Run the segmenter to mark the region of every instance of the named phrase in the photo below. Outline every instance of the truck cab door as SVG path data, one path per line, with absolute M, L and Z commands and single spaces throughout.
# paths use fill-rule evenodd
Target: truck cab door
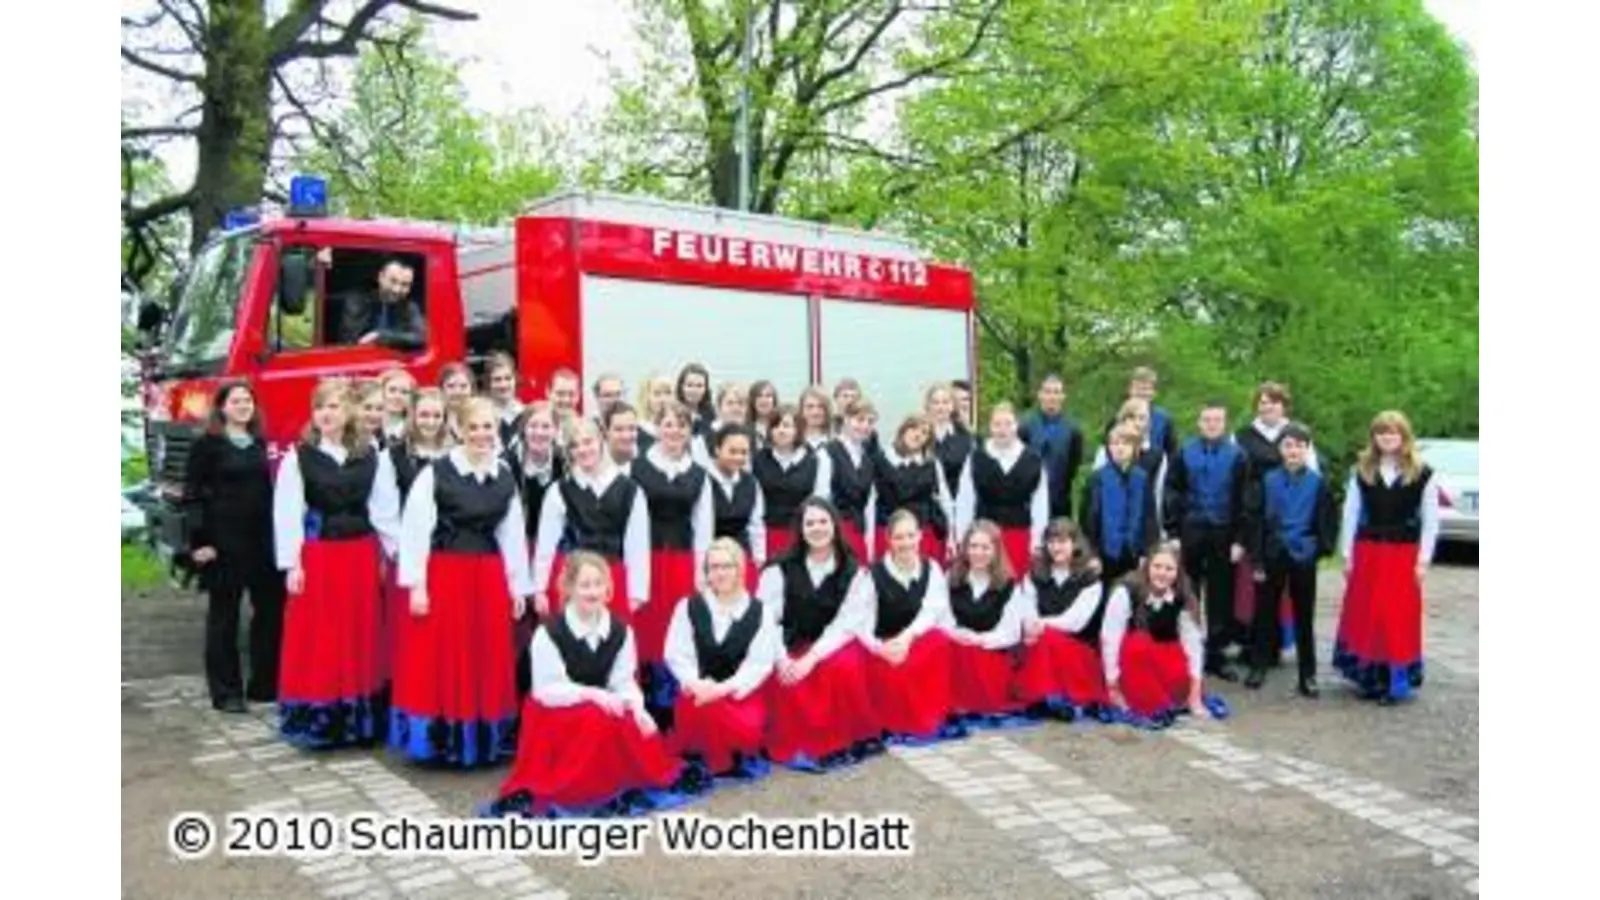
M 273 263 L 276 275 L 272 289 L 266 292 L 252 318 L 260 330 L 252 329 L 253 352 L 249 356 L 268 423 L 270 441 L 277 452 L 295 439 L 309 421 L 311 393 L 320 380 L 337 377 L 355 380 L 375 378 L 394 368 L 404 368 L 416 376 L 439 367 L 438 328 L 429 327 L 428 254 L 421 248 L 375 247 L 350 244 L 285 242 L 277 245 Z M 419 344 L 401 345 L 366 339 L 363 311 L 378 314 L 380 279 L 391 292 L 400 284 L 419 314 L 425 336 Z

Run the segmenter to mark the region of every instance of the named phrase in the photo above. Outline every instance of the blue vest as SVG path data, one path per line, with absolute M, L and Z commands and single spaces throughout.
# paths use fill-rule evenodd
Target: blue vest
M 1232 501 L 1234 467 L 1242 450 L 1225 438 L 1219 440 L 1215 447 L 1208 449 L 1203 438 L 1193 438 L 1185 444 L 1181 452 L 1183 463 L 1187 474 L 1186 521 L 1215 525 L 1226 525 L 1233 516 Z
M 1170 416 L 1162 409 L 1152 406 L 1149 421 L 1149 442 L 1152 447 L 1158 450 L 1164 447 L 1167 435 L 1171 427 Z
M 1292 475 L 1285 467 L 1270 472 L 1264 477 L 1265 515 L 1269 545 L 1274 542 L 1281 545 L 1295 563 L 1305 563 L 1315 561 L 1317 549 L 1317 503 L 1321 482 L 1321 476 L 1308 468 Z
M 1095 476 L 1099 481 L 1101 545 L 1100 551 L 1106 559 L 1126 559 L 1140 554 L 1145 550 L 1143 546 L 1145 503 L 1149 477 L 1138 465 L 1132 466 L 1125 477 L 1113 463 L 1107 463 L 1096 470 Z

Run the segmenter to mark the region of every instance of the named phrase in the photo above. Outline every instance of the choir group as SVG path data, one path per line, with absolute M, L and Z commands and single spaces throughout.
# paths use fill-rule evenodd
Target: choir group
M 1260 688 L 1288 643 L 1296 646 L 1299 694 L 1318 697 L 1313 626 L 1318 562 L 1337 553 L 1348 578 L 1333 664 L 1366 697 L 1391 706 L 1422 685 L 1421 587 L 1438 531 L 1438 493 L 1401 413 L 1378 414 L 1338 510 L 1306 427 L 1289 419 L 1289 390 L 1269 381 L 1255 392 L 1255 419 L 1232 435 L 1221 403 L 1199 410 L 1196 436 L 1182 441 L 1172 415 L 1154 404 L 1155 373 L 1140 368 L 1091 465 L 1077 517 L 1070 514 L 1085 432 L 1064 414 L 1065 385 L 1052 375 L 1025 417 L 997 403 L 981 436 L 974 431 L 970 387 L 960 382 L 929 387 L 922 412 L 881 431 L 874 406 L 848 378 L 831 395 L 812 385 L 787 405 L 770 382 L 716 388 L 703 365 L 645 381 L 633 406 L 614 374 L 595 379 L 593 410 L 581 411 L 578 376 L 558 371 L 540 402 L 519 404 L 514 362 L 492 358 L 481 395 L 467 366 L 449 365 L 435 389 L 398 370 L 372 382 L 325 381 L 316 387 L 305 435 L 281 457 L 274 484 L 252 387 L 239 381 L 218 389 L 208 430 L 189 455 L 190 552 L 210 593 L 205 667 L 215 707 L 238 713 L 248 700 L 278 703 L 284 739 L 311 748 L 382 742 L 415 762 L 467 768 L 512 760 L 493 814 L 640 809 L 704 791 L 720 777 L 758 778 L 772 762 L 817 772 L 859 760 L 892 743 L 953 739 L 974 728 L 1086 717 L 1158 727 L 1179 715 L 1226 716 L 1227 706 L 1204 690 L 1211 677 Z M 240 598 L 251 594 L 250 677 L 246 685 L 236 645 Z

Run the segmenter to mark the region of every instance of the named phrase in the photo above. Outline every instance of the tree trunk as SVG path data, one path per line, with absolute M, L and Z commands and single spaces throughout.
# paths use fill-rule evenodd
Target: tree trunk
M 258 204 L 269 166 L 271 145 L 272 71 L 264 0 L 213 0 L 206 38 L 203 102 L 197 136 L 198 160 L 191 208 L 191 249 L 198 249 L 231 209 Z

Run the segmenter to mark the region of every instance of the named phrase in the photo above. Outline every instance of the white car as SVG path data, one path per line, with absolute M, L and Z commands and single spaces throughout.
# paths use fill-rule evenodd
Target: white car
M 1440 489 L 1440 540 L 1478 544 L 1479 506 L 1479 442 L 1475 440 L 1449 439 L 1419 439 L 1417 445 L 1420 454 L 1433 471 Z

